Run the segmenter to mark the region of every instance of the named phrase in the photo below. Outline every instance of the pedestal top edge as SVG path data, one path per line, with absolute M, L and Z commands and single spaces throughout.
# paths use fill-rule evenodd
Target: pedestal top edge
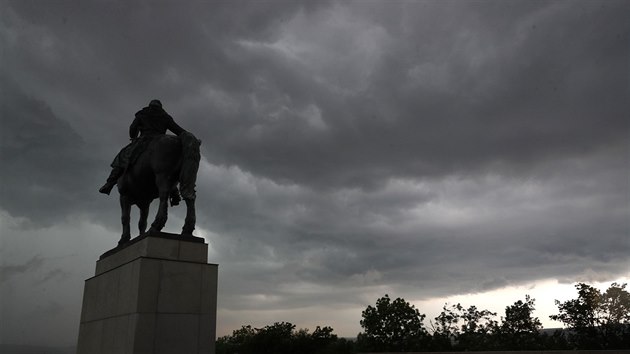
M 107 251 L 100 256 L 98 260 L 102 260 L 112 255 L 117 253 L 122 250 L 147 238 L 159 238 L 168 239 L 176 241 L 180 241 L 196 243 L 205 243 L 205 239 L 201 237 L 191 236 L 187 236 L 178 234 L 162 232 L 147 232 L 140 235 L 121 245 L 119 245 L 114 248 Z

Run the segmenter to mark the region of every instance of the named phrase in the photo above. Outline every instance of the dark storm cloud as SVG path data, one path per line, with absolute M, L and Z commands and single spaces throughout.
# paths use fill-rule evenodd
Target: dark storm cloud
M 191 3 L 184 7 L 175 2 L 165 2 L 130 5 L 123 2 L 115 3 L 100 2 L 89 4 L 72 3 L 68 2 L 47 8 L 36 2 L 12 2 L 5 17 L 11 29 L 5 39 L 15 52 L 8 60 L 15 70 L 15 75 L 25 80 L 35 81 L 43 77 L 70 91 L 77 91 L 81 100 L 73 103 L 80 105 L 90 104 L 97 116 L 101 115 L 100 111 L 117 112 L 112 106 L 126 104 L 125 99 L 145 103 L 149 94 L 168 96 L 167 103 L 187 98 L 209 81 L 230 92 L 251 85 L 249 70 L 230 56 L 228 50 L 236 40 L 243 38 L 265 40 L 274 36 L 279 23 L 299 10 L 317 6 L 292 1 L 264 3 L 236 1 L 205 3 Z M 196 118 L 207 119 L 206 115 L 212 112 L 213 107 L 205 107 Z M 124 106 L 130 110 L 139 108 Z
M 275 306 L 307 306 L 323 295 L 314 292 L 309 296 L 291 296 L 292 283 L 329 284 L 341 288 L 327 291 L 343 293 L 346 287 L 365 289 L 378 284 L 405 293 L 421 294 L 426 297 L 489 290 L 501 285 L 512 285 L 550 275 L 577 280 L 576 275 L 588 270 L 601 275 L 623 274 L 627 269 L 628 200 L 616 190 L 626 178 L 622 167 L 604 158 L 596 163 L 580 162 L 572 166 L 555 166 L 565 171 L 545 180 L 533 179 L 494 178 L 440 182 L 414 187 L 409 184 L 370 194 L 348 191 L 321 195 L 295 191 L 292 205 L 279 203 L 273 192 L 258 184 L 257 199 L 276 200 L 267 211 L 250 207 L 254 201 L 242 203 L 245 216 L 252 209 L 257 211 L 257 222 L 245 217 L 240 226 L 260 231 L 243 235 L 231 249 L 220 239 L 212 245 L 229 260 L 239 254 L 251 254 L 251 260 L 225 272 L 238 274 L 243 283 L 226 280 L 224 285 L 231 294 L 242 290 L 243 299 L 233 298 L 226 307 L 234 309 L 256 307 L 247 294 L 274 294 L 280 297 Z M 395 195 L 396 188 L 405 189 L 416 201 L 394 209 L 383 196 Z M 274 220 L 274 229 L 265 228 L 265 221 Z M 223 214 L 219 218 L 228 223 L 236 221 Z M 285 220 L 277 215 L 288 215 Z
M 330 33 L 340 44 L 326 38 L 305 57 L 292 60 L 282 51 L 263 45 L 249 45 L 239 52 L 243 59 L 261 57 L 247 66 L 251 75 L 260 77 L 258 85 L 251 87 L 254 95 L 275 103 L 267 117 L 234 117 L 245 125 L 219 140 L 208 155 L 216 160 L 232 163 L 271 178 L 316 186 L 368 186 L 381 183 L 391 177 L 421 178 L 483 171 L 501 166 L 504 173 L 526 173 L 539 162 L 573 157 L 600 148 L 624 143 L 628 124 L 626 119 L 628 90 L 626 80 L 628 49 L 627 24 L 618 8 L 622 3 L 574 6 L 539 3 L 526 11 L 515 11 L 495 17 L 497 5 L 450 7 L 449 21 L 435 22 L 431 31 L 415 22 L 413 17 L 399 23 L 376 24 L 351 14 L 341 20 L 360 22 L 357 28 L 340 26 L 331 30 L 357 30 L 379 26 L 381 37 L 376 37 L 373 51 L 364 53 L 378 57 L 365 73 L 366 84 L 353 92 L 353 72 L 320 81 L 316 69 L 307 66 L 340 45 L 346 46 L 334 56 L 349 72 L 355 63 L 343 65 L 343 60 L 358 60 L 363 49 L 351 46 L 357 32 Z M 299 113 L 307 110 L 309 103 L 316 107 L 324 129 L 306 129 Z M 422 3 L 417 10 L 410 5 L 408 11 L 422 12 Z M 340 87 L 349 93 L 332 93 Z M 288 24 L 286 32 L 297 29 Z
M 2 208 L 17 217 L 26 217 L 35 224 L 49 224 L 71 212 L 77 211 L 89 204 L 89 199 L 84 198 L 93 183 L 90 174 L 96 163 L 89 155 L 84 141 L 65 120 L 59 119 L 45 103 L 25 95 L 15 83 L 3 78 L 0 82 L 2 102 L 0 115 L 2 130 L 2 136 L 0 140 L 0 158 L 2 162 L 2 182 L 0 189 Z
M 43 70 L 66 78 L 68 87 L 86 84 L 85 76 L 99 77 L 109 84 L 97 84 L 87 102 L 94 102 L 98 92 L 101 102 L 121 102 L 114 95 L 121 91 L 144 103 L 140 93 L 159 91 L 178 103 L 198 94 L 206 102 L 184 108 L 183 123 L 208 141 L 203 147 L 211 162 L 234 165 L 275 180 L 324 187 L 380 185 L 390 177 L 419 178 L 482 171 L 500 164 L 508 172 L 525 173 L 541 160 L 560 159 L 623 141 L 625 120 L 627 85 L 623 72 L 627 70 L 627 25 L 619 8 L 626 4 L 616 2 L 575 6 L 564 3 L 535 2 L 507 7 L 492 3 L 453 4 L 419 3 L 338 3 L 330 7 L 321 2 L 308 8 L 297 2 L 194 4 L 174 11 L 175 2 L 129 9 L 127 3 L 56 7 L 46 12 L 34 2 L 15 3 L 15 12 L 27 19 L 20 22 L 51 29 L 50 50 L 62 59 L 69 55 L 70 43 L 79 51 L 72 61 L 88 55 L 93 65 L 73 66 L 55 66 L 44 54 L 37 59 Z M 280 48 L 289 37 L 300 46 L 293 58 Z M 331 29 L 319 28 L 315 35 L 308 30 L 331 17 Z M 375 36 L 359 42 L 356 37 L 369 30 Z M 223 112 L 215 103 L 227 104 L 234 108 Z M 104 25 L 115 17 L 118 25 L 113 27 Z

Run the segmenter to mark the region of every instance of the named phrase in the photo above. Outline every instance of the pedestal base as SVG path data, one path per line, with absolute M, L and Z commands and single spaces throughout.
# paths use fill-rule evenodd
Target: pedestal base
M 196 353 L 215 354 L 217 282 L 218 265 L 207 264 L 207 244 L 183 239 L 176 235 L 161 233 L 134 241 L 125 247 L 115 249 L 103 255 L 97 263 L 95 276 L 87 280 L 85 285 L 77 354 L 165 354 Z

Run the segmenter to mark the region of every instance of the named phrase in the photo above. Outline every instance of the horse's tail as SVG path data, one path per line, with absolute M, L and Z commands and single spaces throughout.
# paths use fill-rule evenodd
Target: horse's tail
M 192 133 L 185 131 L 179 135 L 182 145 L 182 164 L 180 174 L 179 176 L 180 190 L 183 199 L 188 200 L 194 200 L 196 196 L 195 185 L 200 159 L 200 149 L 201 141 L 196 138 Z

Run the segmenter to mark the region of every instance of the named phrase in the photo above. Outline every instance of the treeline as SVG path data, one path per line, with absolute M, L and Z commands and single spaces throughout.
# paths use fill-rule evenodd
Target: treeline
M 425 325 L 426 316 L 402 298 L 391 299 L 387 294 L 377 300 L 375 306 L 368 306 L 362 313 L 360 324 L 363 330 L 354 340 L 339 338 L 331 327 L 318 327 L 311 333 L 306 329 L 296 330 L 295 324 L 281 322 L 261 328 L 243 327 L 217 340 L 217 354 L 290 353 L 319 354 L 371 352 L 458 351 L 596 349 L 630 349 L 630 294 L 626 289 L 627 284 L 620 285 L 614 282 L 604 293 L 584 282 L 576 285 L 579 297 L 565 302 L 555 301 L 559 312 L 549 318 L 563 323 L 566 329 L 553 332 L 544 331 L 540 320 L 533 316 L 535 300 L 526 295 L 524 300 L 519 300 L 505 308 L 505 312 L 498 320 L 496 313 L 473 306 L 465 307 L 460 304 L 446 305 L 438 316 Z
M 338 354 L 355 353 L 355 343 L 337 336 L 331 327 L 316 327 L 312 334 L 306 329 L 296 330 L 296 326 L 288 322 L 278 322 L 261 328 L 253 328 L 249 325 L 244 326 L 240 329 L 233 331 L 233 334 L 219 338 L 216 343 L 216 354 L 223 354 L 306 354 Z

